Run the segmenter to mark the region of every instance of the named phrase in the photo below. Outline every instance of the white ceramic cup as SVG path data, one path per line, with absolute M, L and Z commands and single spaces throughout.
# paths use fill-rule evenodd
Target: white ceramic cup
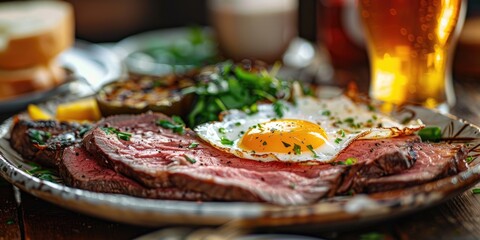
M 281 59 L 283 53 L 285 52 L 293 38 L 297 36 L 297 30 L 298 0 L 208 0 L 208 6 L 211 23 L 215 31 L 220 48 L 224 56 L 235 60 L 250 59 L 262 60 L 271 63 Z

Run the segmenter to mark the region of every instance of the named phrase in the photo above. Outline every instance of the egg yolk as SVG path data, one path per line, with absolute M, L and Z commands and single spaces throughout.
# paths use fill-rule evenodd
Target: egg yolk
M 287 119 L 280 119 L 258 124 L 250 128 L 239 141 L 239 147 L 244 150 L 254 151 L 256 153 L 264 153 L 268 152 L 292 154 L 298 154 L 310 151 L 324 144 L 327 140 L 326 134 L 323 128 L 316 124 L 305 120 Z

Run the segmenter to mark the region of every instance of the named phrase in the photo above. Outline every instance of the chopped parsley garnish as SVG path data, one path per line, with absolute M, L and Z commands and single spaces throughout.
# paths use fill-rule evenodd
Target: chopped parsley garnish
M 428 127 L 421 129 L 417 134 L 421 137 L 422 141 L 437 142 L 441 140 L 442 136 L 442 132 L 440 128 L 438 127 Z
M 291 146 L 292 145 L 282 141 L 282 145 L 283 144 L 285 148 L 287 148 Z
M 322 112 L 322 115 L 325 116 L 330 116 L 331 115 L 331 111 L 327 110 L 326 110 Z
M 274 111 L 279 118 L 282 118 L 284 115 L 284 109 L 286 108 L 282 101 L 276 101 L 273 103 L 273 107 Z
M 347 158 L 344 163 L 346 164 L 344 165 L 353 165 L 357 163 L 357 159 L 355 158 L 349 157 L 351 158 Z
M 348 166 L 356 164 L 358 160 L 355 158 L 351 157 L 349 158 L 348 158 L 344 161 L 342 161 L 332 162 L 332 165 L 344 165 Z
M 341 138 L 337 138 L 333 141 L 337 144 L 338 144 L 343 140 Z
M 190 157 L 186 155 L 184 155 L 185 159 L 191 163 L 193 164 L 197 162 L 196 161 L 195 159 Z
M 309 150 L 313 153 L 313 157 L 316 158 L 320 157 L 318 155 L 313 148 L 313 146 L 311 145 L 307 145 L 308 150 Z
M 348 124 L 349 127 L 354 128 L 359 128 L 362 126 L 358 123 L 357 122 L 356 124 L 354 119 L 350 117 L 350 118 L 343 119 L 345 120 L 343 122 Z
M 374 106 L 369 104 L 370 105 L 367 105 L 368 110 L 371 111 L 375 111 L 376 109 Z
M 221 142 L 223 145 L 227 145 L 232 146 L 234 142 L 233 141 L 226 138 L 227 137 L 222 136 L 221 138 Z
M 342 129 L 341 129 L 336 132 L 342 136 L 340 137 L 345 137 L 346 135 L 345 136 L 345 131 Z
M 166 120 L 167 119 L 162 119 L 157 121 L 156 124 L 157 125 L 163 128 L 172 130 L 175 134 L 176 133 L 183 135 L 185 132 L 185 124 L 182 119 L 178 116 L 172 116 L 172 121 Z
M 235 125 L 236 126 L 241 126 L 241 123 L 240 122 L 236 122 Z
M 222 127 L 218 129 L 219 133 L 224 134 L 226 133 L 226 129 Z
M 196 100 L 188 116 L 188 126 L 194 127 L 202 123 L 218 120 L 218 116 L 221 111 L 228 109 L 241 109 L 249 114 L 258 112 L 258 107 L 256 103 L 260 101 L 268 101 L 274 103 L 275 113 L 280 116 L 283 115 L 284 105 L 278 100 L 285 100 L 290 99 L 291 93 L 292 81 L 282 81 L 277 79 L 275 71 L 268 72 L 266 68 L 261 65 L 250 62 L 243 62 L 236 65 L 230 61 L 226 61 L 216 65 L 212 72 L 205 74 L 200 74 L 196 85 L 182 90 L 183 94 L 194 93 Z
M 113 134 L 117 135 L 118 138 L 122 140 L 129 141 L 132 135 L 132 134 L 127 132 L 123 132 L 115 128 L 111 127 L 101 127 L 102 130 L 107 134 Z
M 344 119 L 344 122 L 351 124 L 355 123 L 354 122 L 354 119 L 350 117 L 351 118 L 348 118 Z
M 474 157 L 472 156 L 467 156 L 466 158 L 466 162 L 469 163 L 471 163 L 474 159 Z
M 52 134 L 49 132 L 44 131 L 35 129 L 29 129 L 27 132 L 28 135 L 33 143 L 40 145 L 45 145 L 47 140 L 52 137 Z
M 35 163 L 27 163 L 33 168 L 29 170 L 26 170 L 24 171 L 31 175 L 40 179 L 52 182 L 57 182 L 56 175 L 57 174 L 53 171 L 49 169 L 44 168 L 41 166 Z
M 480 194 L 480 188 L 474 188 L 471 190 L 473 194 Z
M 190 149 L 192 149 L 198 147 L 199 143 L 194 142 L 192 143 L 187 147 Z
M 300 155 L 301 153 L 301 146 L 300 146 L 296 144 L 294 144 L 293 150 L 295 154 L 296 155 Z

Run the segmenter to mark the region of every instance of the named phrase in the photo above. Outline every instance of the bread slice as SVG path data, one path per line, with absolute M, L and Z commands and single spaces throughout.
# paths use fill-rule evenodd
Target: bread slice
M 26 68 L 34 68 L 39 65 L 47 64 L 61 52 L 71 46 L 74 40 L 74 23 L 73 10 L 70 4 L 60 1 L 18 1 L 14 2 L 6 2 L 0 3 L 0 69 L 7 70 Z
M 64 81 L 66 77 L 66 72 L 54 59 L 51 62 L 27 68 L 16 70 L 0 70 L 0 100 L 5 100 L 23 94 L 50 89 L 58 85 Z

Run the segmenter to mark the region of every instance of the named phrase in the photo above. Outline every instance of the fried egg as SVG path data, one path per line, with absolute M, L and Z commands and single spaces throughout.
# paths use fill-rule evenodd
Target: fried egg
M 313 161 L 328 162 L 332 160 L 353 142 L 358 139 L 365 139 L 386 138 L 412 134 L 424 127 L 419 120 L 412 122 L 408 125 L 404 125 L 387 116 L 374 111 L 369 105 L 355 103 L 345 96 L 342 96 L 326 100 L 309 97 L 298 98 L 295 105 L 286 102 L 271 104 L 259 104 L 257 114 L 248 114 L 239 110 L 230 110 L 221 114 L 221 121 L 207 123 L 197 126 L 195 130 L 199 137 L 216 148 L 242 158 L 263 161 L 274 161 L 297 162 Z

